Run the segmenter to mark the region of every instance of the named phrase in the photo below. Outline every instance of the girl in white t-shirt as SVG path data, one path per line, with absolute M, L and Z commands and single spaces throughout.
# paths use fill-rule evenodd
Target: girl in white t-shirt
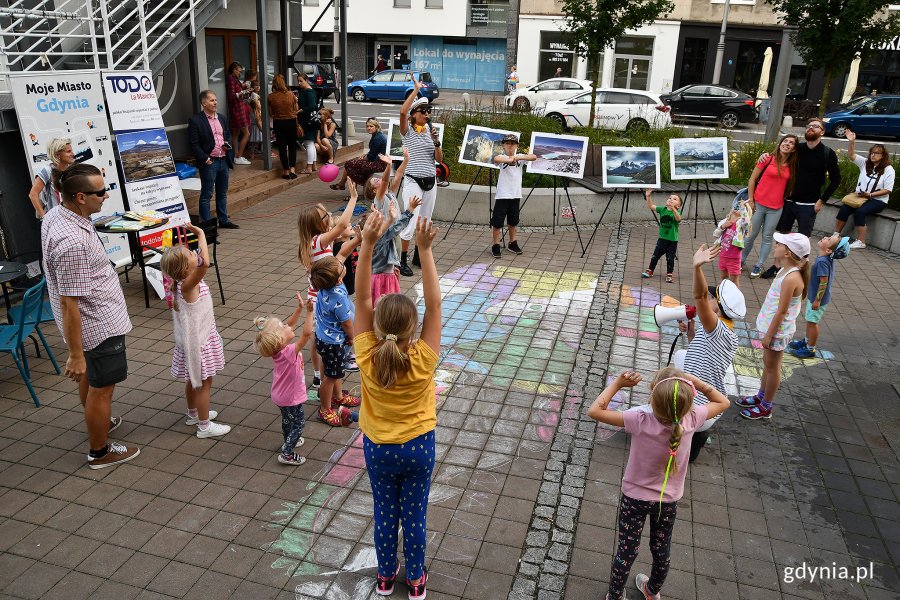
M 494 164 L 499 166 L 500 170 L 498 177 L 494 207 L 490 222 L 492 229 L 492 242 L 491 253 L 494 258 L 500 258 L 501 254 L 500 240 L 502 228 L 505 220 L 508 226 L 509 240 L 507 244 L 507 249 L 515 254 L 523 254 L 516 239 L 516 227 L 519 222 L 519 212 L 522 193 L 522 170 L 524 163 L 536 160 L 536 154 L 517 154 L 519 140 L 515 134 L 508 134 L 502 139 L 503 154 L 499 154 L 493 158 Z

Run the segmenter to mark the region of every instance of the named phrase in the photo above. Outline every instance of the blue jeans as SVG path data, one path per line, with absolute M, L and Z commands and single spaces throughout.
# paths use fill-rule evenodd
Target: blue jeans
M 229 176 L 228 162 L 225 158 L 212 158 L 211 164 L 200 164 L 201 191 L 199 203 L 199 208 L 201 221 L 207 221 L 211 219 L 210 206 L 210 201 L 213 195 L 213 191 L 215 187 L 217 219 L 220 224 L 229 222 L 227 211 L 227 196 Z
M 402 521 L 404 540 L 403 545 L 407 578 L 414 581 L 423 575 L 426 543 L 426 517 L 431 478 L 435 461 L 435 435 L 433 430 L 402 444 L 376 444 L 364 436 L 364 453 L 374 499 L 375 540 L 379 574 L 383 577 L 393 577 L 397 568 L 397 547 L 398 525 Z
M 762 241 L 758 259 L 755 263 L 755 266 L 762 267 L 767 259 L 771 250 L 773 243 L 773 235 L 779 222 L 783 209 L 773 209 L 757 204 L 751 223 L 751 232 L 749 237 L 745 239 L 744 246 L 742 253 L 742 264 L 748 264 L 748 257 L 752 249 L 757 236 L 762 232 Z

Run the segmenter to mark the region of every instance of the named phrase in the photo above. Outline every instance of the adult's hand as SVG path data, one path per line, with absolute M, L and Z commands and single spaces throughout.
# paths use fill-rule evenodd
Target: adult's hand
M 65 376 L 76 382 L 80 382 L 82 376 L 84 376 L 86 372 L 86 360 L 83 354 L 78 357 L 73 356 L 70 354 L 67 360 L 65 370 Z
M 848 142 L 855 142 L 856 138 L 856 133 L 849 129 L 845 129 L 845 138 L 846 138 Z
M 720 251 L 720 246 L 715 246 L 712 248 L 708 248 L 704 242 L 695 253 L 693 259 L 693 266 L 696 268 L 712 262 L 718 255 Z
M 815 213 L 818 213 L 823 209 L 824 205 L 824 201 L 820 198 L 815 204 L 814 211 L 815 209 Z

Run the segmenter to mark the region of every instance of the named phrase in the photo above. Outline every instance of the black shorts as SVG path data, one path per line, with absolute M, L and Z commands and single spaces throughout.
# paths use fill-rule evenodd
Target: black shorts
M 518 226 L 520 215 L 520 198 L 513 199 L 496 199 L 495 202 L 490 223 L 493 228 L 499 229 L 503 227 L 504 219 L 509 226 Z
M 322 360 L 323 368 L 323 375 L 331 379 L 341 379 L 345 376 L 344 365 L 344 346 L 341 344 L 332 344 L 324 342 L 316 338 L 316 349 Z
M 124 381 L 127 377 L 127 365 L 125 341 L 125 335 L 109 337 L 92 350 L 84 352 L 89 386 L 95 388 L 103 388 Z

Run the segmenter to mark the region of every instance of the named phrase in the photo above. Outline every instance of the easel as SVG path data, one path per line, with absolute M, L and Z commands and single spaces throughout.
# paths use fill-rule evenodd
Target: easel
M 718 223 L 714 208 L 709 184 L 709 180 L 688 180 L 688 184 L 684 196 L 682 210 L 682 215 L 687 215 L 688 211 L 687 205 L 692 191 L 692 183 L 693 185 L 693 191 L 696 197 L 696 201 L 694 207 L 694 233 L 692 237 L 697 238 L 698 218 L 698 211 L 700 199 L 701 183 L 705 184 L 705 190 L 709 203 L 714 223 Z
M 579 243 L 584 253 L 585 246 L 580 233 L 580 229 L 577 223 L 576 212 L 572 204 L 571 198 L 568 189 L 568 178 L 563 177 L 561 185 L 568 202 Z M 558 176 L 554 175 L 550 175 L 552 177 L 553 187 L 552 225 L 552 234 L 555 234 L 555 226 L 557 219 L 557 207 L 561 205 L 562 199 L 561 195 L 557 197 L 558 185 Z M 520 211 L 523 210 L 528 201 L 537 187 L 538 183 L 543 182 L 544 173 L 538 174 L 534 184 L 520 206 Z M 501 229 L 501 241 L 505 241 L 505 237 L 507 228 Z
M 483 166 L 479 166 L 461 203 L 453 219 L 447 228 L 443 237 L 442 240 L 446 238 L 456 221 L 465 203 L 484 167 Z M 493 185 L 493 169 L 488 168 L 489 181 L 488 198 L 488 221 L 490 220 L 492 208 L 491 205 L 491 201 Z
M 587 244 L 582 253 L 582 259 L 585 255 L 599 228 L 605 215 L 610 207 L 613 200 L 620 191 L 613 188 L 609 195 L 606 206 L 597 221 Z M 622 201 L 620 209 L 620 214 L 618 222 L 617 229 L 621 230 L 625 212 L 627 211 L 630 203 L 630 188 L 622 188 Z M 654 218 L 656 221 L 656 216 L 654 211 Z

